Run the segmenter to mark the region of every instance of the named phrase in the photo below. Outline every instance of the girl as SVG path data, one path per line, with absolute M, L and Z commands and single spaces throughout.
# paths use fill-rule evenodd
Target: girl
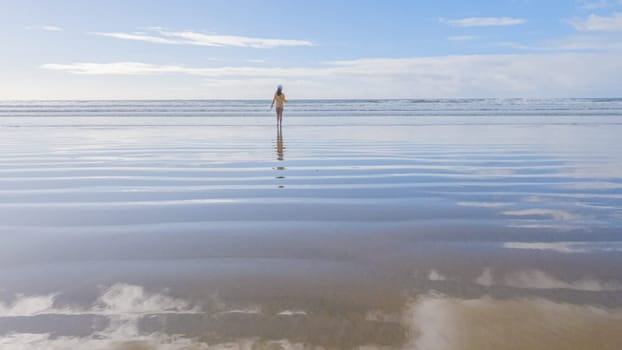
M 284 107 L 284 103 L 288 102 L 285 96 L 282 91 L 282 87 L 283 86 L 279 85 L 275 94 L 273 98 L 272 103 L 270 108 L 272 108 L 276 102 L 276 108 L 277 126 L 281 127 L 282 121 L 283 111 Z

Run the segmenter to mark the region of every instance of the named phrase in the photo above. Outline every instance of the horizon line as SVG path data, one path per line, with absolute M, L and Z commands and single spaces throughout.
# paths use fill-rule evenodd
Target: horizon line
M 319 100 L 328 101 L 337 101 L 348 100 L 355 101 L 376 100 L 389 101 L 412 100 L 472 100 L 476 99 L 485 100 L 515 100 L 519 99 L 528 100 L 544 100 L 567 99 L 622 99 L 622 96 L 594 97 L 596 96 L 588 97 L 584 96 L 582 97 L 570 96 L 562 97 L 557 97 L 421 97 L 399 98 L 307 98 L 291 99 L 290 102 L 301 101 L 315 101 Z M 80 102 L 101 101 L 260 101 L 265 100 L 270 101 L 270 97 L 266 98 L 148 98 L 144 99 L 138 98 L 114 98 L 70 99 L 0 99 L 0 103 L 5 102 L 49 102 L 72 101 Z

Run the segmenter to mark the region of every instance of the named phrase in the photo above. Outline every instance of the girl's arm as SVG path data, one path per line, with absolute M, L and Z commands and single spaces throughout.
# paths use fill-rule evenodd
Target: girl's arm
M 276 96 L 276 94 L 273 98 L 270 108 L 272 109 L 275 102 Z

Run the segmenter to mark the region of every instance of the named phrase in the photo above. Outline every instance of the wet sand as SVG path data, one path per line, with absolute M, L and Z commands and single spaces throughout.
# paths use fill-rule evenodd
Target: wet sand
M 286 118 L 282 131 L 267 122 L 241 118 L 179 118 L 174 126 L 160 119 L 71 118 L 48 120 L 24 117 L 17 128 L 5 117 L 0 133 L 4 146 L 0 159 L 0 346 L 9 348 L 216 349 L 345 348 L 390 349 L 619 349 L 622 342 L 622 160 L 622 127 L 613 117 L 535 118 L 458 117 Z

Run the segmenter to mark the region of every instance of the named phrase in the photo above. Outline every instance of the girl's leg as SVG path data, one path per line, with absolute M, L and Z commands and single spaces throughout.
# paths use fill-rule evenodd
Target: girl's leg
M 282 124 L 283 108 L 278 108 L 277 111 L 277 124 L 280 125 Z

